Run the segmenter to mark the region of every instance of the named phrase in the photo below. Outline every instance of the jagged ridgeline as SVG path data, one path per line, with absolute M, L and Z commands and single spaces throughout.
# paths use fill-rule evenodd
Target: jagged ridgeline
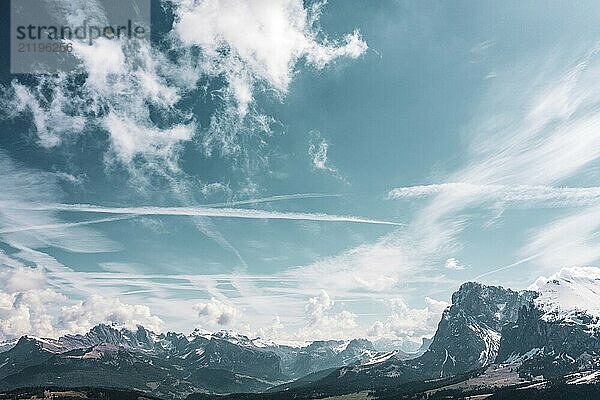
M 85 335 L 70 335 L 54 340 L 23 336 L 15 345 L 8 345 L 0 355 L 0 387 L 4 392 L 25 387 L 88 387 L 125 388 L 165 398 L 207 399 L 216 394 L 237 393 L 225 397 L 236 399 L 322 398 L 353 393 L 374 398 L 459 398 L 463 395 L 492 395 L 496 398 L 558 398 L 568 392 L 570 396 L 596 396 L 596 382 L 600 375 L 599 307 L 600 303 L 600 270 L 589 268 L 563 269 L 552 278 L 536 282 L 532 289 L 520 292 L 471 282 L 463 284 L 452 297 L 452 305 L 445 310 L 429 348 L 422 354 L 407 355 L 401 352 L 378 352 L 368 340 L 336 341 L 319 341 L 303 347 L 285 346 L 228 332 L 207 333 L 196 331 L 190 335 L 172 333 L 156 334 L 141 327 L 134 331 L 98 325 Z
M 210 333 L 197 330 L 188 336 L 178 333 L 155 334 L 140 326 L 134 331 L 118 329 L 105 325 L 98 325 L 84 335 L 67 335 L 55 340 L 24 336 L 15 344 L 5 344 L 4 352 L 0 354 L 0 390 L 7 391 L 15 388 L 52 385 L 62 387 L 85 387 L 94 386 L 114 388 L 127 388 L 170 398 L 180 398 L 194 392 L 217 393 L 260 392 L 312 373 L 356 363 L 366 363 L 393 355 L 400 358 L 409 357 L 404 353 L 396 351 L 387 353 L 377 352 L 369 340 L 329 341 L 317 341 L 302 347 L 285 346 L 225 331 Z

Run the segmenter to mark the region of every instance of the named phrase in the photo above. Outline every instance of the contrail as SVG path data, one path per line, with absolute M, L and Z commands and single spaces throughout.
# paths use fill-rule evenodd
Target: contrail
M 492 270 L 472 278 L 473 281 L 492 274 L 520 265 L 537 258 L 547 253 L 548 249 L 539 252 L 527 257 L 508 265 Z M 588 240 L 596 237 L 600 235 L 600 232 L 591 235 L 584 239 L 574 240 L 566 242 L 561 248 L 574 244 L 581 242 L 583 240 Z
M 259 219 L 302 220 L 310 221 L 339 222 L 359 223 L 398 226 L 404 226 L 404 224 L 388 221 L 371 219 L 352 216 L 345 216 L 315 213 L 281 212 L 250 209 L 207 207 L 107 207 L 85 204 L 33 204 L 29 205 L 11 204 L 2 207 L 24 210 L 37 211 L 50 211 L 83 212 L 107 214 L 142 215 L 181 216 L 196 216 L 230 218 Z
M 270 202 L 292 200 L 303 199 L 318 198 L 341 197 L 341 194 L 332 194 L 310 193 L 303 193 L 299 194 L 280 195 L 261 198 L 227 202 L 207 204 L 201 205 L 204 207 L 227 207 L 240 205 L 257 204 L 261 203 Z
M 14 228 L 0 229 L 0 234 L 6 234 L 22 232 L 26 231 L 39 230 L 48 230 L 55 229 L 68 228 L 89 225 L 123 220 L 130 219 L 137 216 L 134 214 L 128 214 L 123 216 L 105 218 L 94 220 L 78 222 L 66 223 L 61 223 L 38 225 L 20 227 Z
M 539 257 L 544 254 L 543 251 L 542 253 L 538 253 L 520 260 L 511 264 L 487 272 L 470 279 L 474 281 L 486 276 L 520 265 Z

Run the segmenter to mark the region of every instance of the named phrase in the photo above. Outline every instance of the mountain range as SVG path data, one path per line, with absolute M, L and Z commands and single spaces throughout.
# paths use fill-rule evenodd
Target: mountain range
M 465 283 L 452 295 L 452 304 L 444 312 L 429 347 L 420 354 L 408 355 L 399 351 L 381 352 L 369 340 L 357 339 L 346 341 L 318 341 L 302 347 L 286 346 L 225 331 L 210 333 L 197 330 L 189 335 L 173 333 L 157 334 L 140 327 L 133 331 L 100 324 L 84 335 L 68 335 L 55 340 L 24 336 L 0 354 L 0 390 L 7 391 L 25 387 L 87 387 L 126 388 L 164 398 L 206 399 L 216 394 L 237 393 L 224 397 L 236 399 L 322 398 L 353 393 L 367 393 L 376 398 L 416 398 L 442 396 L 452 391 L 479 393 L 486 390 L 497 396 L 512 388 L 524 395 L 529 390 L 557 390 L 563 392 L 572 385 L 593 385 L 600 379 L 600 268 L 568 268 L 548 278 L 540 279 L 527 290 L 518 291 L 472 282 Z
M 68 335 L 55 339 L 23 336 L 16 343 L 4 345 L 4 352 L 0 353 L 0 390 L 9 390 L 20 387 L 53 385 L 58 386 L 97 386 L 115 388 L 128 388 L 170 398 L 184 397 L 193 392 L 211 393 L 259 392 L 315 372 L 357 363 L 368 362 L 385 354 L 403 359 L 409 356 L 399 351 L 383 353 L 376 350 L 371 342 L 365 339 L 317 341 L 301 347 L 296 347 L 269 342 L 226 331 L 211 333 L 195 330 L 190 336 L 177 333 L 156 334 L 139 325 L 136 330 L 120 329 L 106 325 L 97 325 L 84 335 Z

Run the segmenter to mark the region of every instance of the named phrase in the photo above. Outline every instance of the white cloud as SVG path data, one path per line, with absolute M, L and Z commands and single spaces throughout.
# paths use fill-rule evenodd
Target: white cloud
M 281 201 L 294 200 L 304 199 L 321 198 L 338 197 L 342 196 L 338 194 L 309 193 L 296 193 L 298 194 L 280 195 L 266 197 L 250 199 L 246 200 L 238 200 L 221 203 L 206 204 L 203 206 L 212 207 L 229 207 L 233 206 L 242 205 L 266 203 Z
M 346 292 L 354 289 L 381 292 L 391 290 L 398 281 L 400 276 L 410 276 L 419 269 L 416 265 L 412 265 L 406 262 L 409 257 L 405 253 L 401 243 L 395 240 L 395 235 L 390 235 L 374 244 L 359 246 L 337 256 L 320 259 L 309 265 L 292 270 L 282 275 L 292 277 L 306 287 L 313 287 L 317 285 Z
M 151 126 L 147 127 L 143 126 L 144 122 L 120 117 L 114 113 L 110 113 L 104 120 L 104 127 L 109 132 L 114 156 L 125 165 L 131 165 L 136 156 L 142 156 L 150 162 L 154 160 L 160 160 L 162 167 L 169 171 L 174 172 L 178 170 L 178 155 L 181 143 L 191 139 L 195 129 L 194 124 L 180 125 L 175 125 L 167 129 L 158 129 Z
M 369 335 L 375 338 L 390 338 L 396 340 L 400 339 L 404 341 L 404 346 L 408 349 L 416 349 L 421 343 L 423 337 L 432 337 L 435 333 L 443 311 L 450 305 L 447 302 L 435 300 L 428 297 L 425 298 L 426 305 L 423 309 L 411 308 L 403 298 L 397 297 L 386 301 L 392 312 L 385 321 L 376 321 L 368 331 Z
M 92 46 L 84 42 L 74 41 L 71 43 L 73 50 L 73 55 L 78 58 L 85 64 L 87 73 L 86 85 L 91 89 L 104 96 L 110 95 L 110 91 L 115 88 L 111 80 L 127 73 L 126 57 L 121 44 L 118 40 L 111 40 L 104 38 L 98 38 Z
M 488 40 L 478 43 L 470 49 L 471 57 L 471 63 L 480 63 L 484 62 L 489 51 L 494 45 L 493 41 Z
M 158 127 L 150 117 L 150 109 L 154 107 L 165 115 L 180 115 L 174 107 L 183 92 L 190 90 L 177 77 L 183 68 L 178 69 L 147 43 L 140 43 L 138 47 L 132 47 L 119 40 L 98 39 L 93 45 L 73 42 L 73 53 L 82 63 L 74 73 L 62 73 L 55 75 L 37 75 L 26 85 L 14 79 L 10 90 L 6 91 L 2 109 L 9 110 L 9 118 L 24 113 L 30 113 L 41 146 L 48 148 L 71 144 L 89 129 L 103 129 L 108 133 L 110 141 L 105 157 L 107 164 L 121 163 L 140 179 L 144 177 L 140 169 L 160 174 L 172 174 L 179 171 L 177 157 L 180 148 L 177 144 L 190 140 L 196 128 L 194 122 L 188 117 L 179 118 L 185 123 Z M 144 156 L 136 163 L 132 162 L 135 155 Z M 74 82 L 82 76 L 86 77 L 84 82 Z
M 281 274 L 282 278 L 295 280 L 301 288 L 324 287 L 336 296 L 352 296 L 358 293 L 377 293 L 381 296 L 397 293 L 399 285 L 413 284 L 426 282 L 433 285 L 439 284 L 450 285 L 458 282 L 439 273 L 439 266 L 444 260 L 427 249 L 427 237 L 421 237 L 419 232 L 411 228 L 394 231 L 383 236 L 373 243 L 363 244 L 350 249 L 336 256 L 321 258 L 308 265 L 294 268 Z M 447 250 L 442 249 L 440 253 L 447 254 Z
M 322 137 L 318 143 L 311 143 L 309 147 L 308 153 L 312 160 L 313 167 L 316 169 L 325 170 L 332 172 L 336 172 L 329 164 L 328 155 L 328 151 L 329 145 Z
M 7 113 L 12 117 L 22 113 L 29 112 L 31 116 L 41 146 L 48 148 L 56 146 L 60 144 L 63 136 L 68 134 L 74 131 L 79 132 L 84 129 L 86 121 L 84 117 L 77 115 L 70 115 L 64 110 L 68 107 L 69 99 L 62 87 L 55 86 L 56 92 L 48 104 L 44 105 L 40 100 L 42 87 L 46 86 L 46 83 L 52 80 L 49 78 L 42 78 L 38 87 L 32 90 L 14 80 L 11 85 L 13 93 L 12 98 L 10 102 L 0 102 L 2 106 L 2 112 Z
M 149 176 L 172 177 L 180 173 L 178 158 L 182 145 L 197 136 L 199 130 L 191 109 L 179 101 L 189 95 L 202 96 L 198 81 L 206 79 L 225 80 L 225 86 L 204 95 L 217 109 L 201 140 L 209 156 L 215 148 L 225 155 L 235 154 L 239 160 L 248 151 L 240 146 L 246 136 L 269 133 L 273 119 L 254 110 L 254 91 L 259 90 L 284 96 L 301 60 L 319 70 L 340 57 L 357 58 L 368 48 L 357 31 L 346 35 L 338 41 L 326 38 L 316 25 L 320 7 L 314 6 L 306 9 L 301 0 L 259 1 L 248 2 L 237 0 L 171 0 L 175 21 L 168 39 L 157 46 L 141 41 L 97 39 L 92 45 L 73 41 L 73 54 L 81 63 L 75 72 L 55 75 L 39 74 L 26 84 L 15 79 L 2 100 L 2 112 L 10 118 L 24 113 L 31 116 L 40 145 L 47 148 L 70 144 L 90 129 L 104 128 L 108 134 L 110 146 L 105 154 L 107 165 L 122 164 L 142 183 L 151 181 Z M 92 0 L 84 3 L 60 0 L 52 2 L 52 8 L 58 19 L 77 24 L 84 20 L 104 21 L 107 17 L 99 3 Z M 161 124 L 150 116 L 155 113 L 161 115 Z M 177 52 L 177 61 L 169 56 Z
M 549 64 L 565 69 L 559 71 L 536 65 L 517 65 L 517 70 L 502 75 L 510 77 L 510 81 L 496 79 L 490 83 L 490 98 L 484 101 L 476 118 L 468 128 L 469 151 L 467 165 L 447 177 L 445 184 L 393 189 L 388 195 L 392 199 L 431 196 L 425 206 L 419 210 L 410 227 L 424 240 L 421 253 L 424 257 L 444 252 L 452 254 L 463 247 L 458 237 L 473 220 L 475 209 L 492 205 L 493 218 L 497 218 L 506 207 L 565 207 L 592 206 L 598 203 L 598 187 L 556 187 L 588 168 L 588 175 L 580 175 L 580 181 L 596 182 L 594 178 L 597 174 L 593 168 L 600 158 L 600 87 L 599 83 L 600 67 L 597 51 L 593 50 L 585 54 L 577 64 L 565 67 L 564 61 Z M 526 246 L 528 250 L 543 251 L 547 241 L 539 240 L 534 244 Z
M 329 159 L 329 143 L 321 136 L 319 132 L 312 132 L 309 144 L 308 154 L 311 160 L 313 169 L 327 172 L 340 180 L 344 180 L 335 166 L 334 167 Z
M 55 337 L 68 333 L 84 333 L 98 323 L 106 323 L 129 328 L 134 328 L 139 324 L 156 331 L 164 329 L 164 324 L 160 318 L 151 314 L 148 306 L 123 304 L 116 298 L 107 298 L 98 294 L 94 294 L 82 301 L 72 299 L 50 286 L 46 274 L 42 269 L 23 266 L 15 266 L 1 265 L 0 278 L 0 340 L 14 339 L 24 335 Z
M 314 25 L 318 17 L 318 6 L 307 10 L 300 0 L 282 0 L 278 1 L 258 0 L 250 2 L 238 0 L 205 0 L 201 1 L 179 0 L 174 2 L 177 7 L 174 31 L 185 46 L 198 46 L 205 56 L 206 70 L 211 70 L 216 75 L 224 75 L 229 83 L 229 88 L 238 105 L 238 112 L 243 115 L 247 113 L 255 83 L 264 83 L 282 94 L 286 92 L 291 80 L 296 63 L 303 58 L 310 64 L 320 69 L 335 59 L 342 57 L 358 58 L 368 47 L 357 31 L 345 36 L 341 43 L 335 43 L 328 40 L 317 41 L 318 31 Z
M 159 332 L 164 329 L 164 323 L 159 317 L 152 314 L 148 306 L 133 304 L 135 305 L 121 303 L 117 298 L 106 299 L 104 295 L 94 294 L 87 299 L 62 308 L 62 314 L 59 320 L 61 328 L 67 332 L 76 332 L 86 331 L 98 323 L 103 323 L 114 324 L 132 329 L 139 325 L 141 325 L 152 331 Z
M 20 292 L 40 289 L 45 283 L 45 276 L 43 271 L 39 269 L 21 267 L 11 268 L 5 266 L 1 272 L 0 270 L 0 287 L 4 293 L 16 293 Z
M 444 267 L 447 269 L 456 270 L 464 270 L 465 268 L 460 261 L 456 258 L 448 258 L 445 263 Z
M 346 310 L 341 311 L 337 313 L 332 312 L 335 303 L 325 290 L 321 290 L 317 296 L 308 299 L 305 308 L 307 325 L 295 333 L 296 338 L 313 340 L 318 339 L 340 339 L 355 335 L 358 325 L 356 315 Z
M 325 290 L 321 290 L 318 296 L 310 298 L 306 306 L 306 313 L 309 326 L 310 325 L 316 325 L 320 323 L 325 316 L 325 312 L 331 309 L 334 303 L 329 296 Z
M 32 225 L 8 228 L 4 228 L 0 229 L 0 234 L 5 234 L 21 232 L 32 231 L 44 231 L 68 228 L 90 225 L 98 224 L 108 222 L 120 221 L 123 220 L 133 218 L 133 216 L 129 217 L 130 216 L 121 216 L 117 217 L 112 217 L 93 220 L 69 223 L 65 223 L 61 222 L 52 224 Z
M 212 328 L 230 326 L 237 324 L 243 314 L 238 309 L 213 297 L 210 301 L 194 305 L 194 309 L 197 313 L 203 323 Z

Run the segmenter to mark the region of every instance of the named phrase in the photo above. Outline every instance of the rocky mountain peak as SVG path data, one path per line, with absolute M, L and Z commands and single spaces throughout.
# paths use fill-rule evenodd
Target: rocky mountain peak
M 462 285 L 457 292 L 453 293 L 451 306 L 445 313 L 445 315 L 460 314 L 474 318 L 497 331 L 501 330 L 503 323 L 517 320 L 519 308 L 531 302 L 531 300 L 537 296 L 535 292 L 531 291 L 526 291 L 518 292 L 498 286 L 488 286 L 475 282 L 467 282 Z

